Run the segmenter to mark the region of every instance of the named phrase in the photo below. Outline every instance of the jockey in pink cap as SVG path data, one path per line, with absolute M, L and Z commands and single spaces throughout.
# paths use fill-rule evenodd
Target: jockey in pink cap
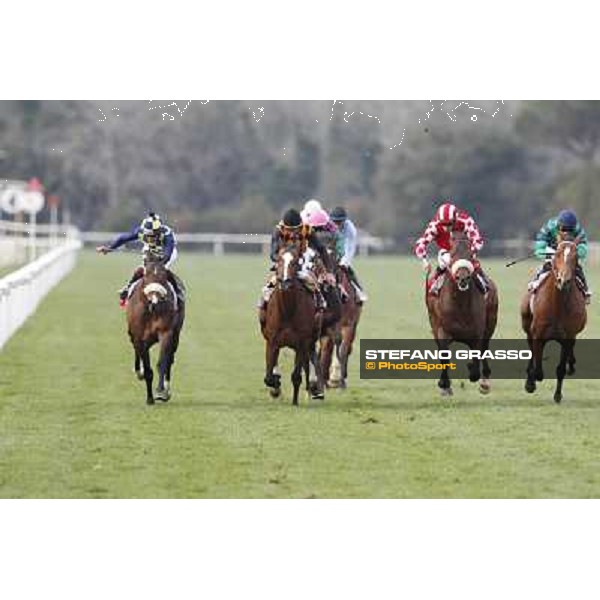
M 336 263 L 340 260 L 344 253 L 344 241 L 335 224 L 330 218 L 329 214 L 322 208 L 310 213 L 308 217 L 308 223 L 317 236 L 331 251 L 332 255 L 335 259 Z

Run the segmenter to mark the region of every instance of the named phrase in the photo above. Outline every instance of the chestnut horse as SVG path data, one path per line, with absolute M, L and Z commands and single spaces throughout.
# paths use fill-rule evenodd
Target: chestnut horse
M 497 322 L 498 298 L 496 285 L 488 278 L 490 287 L 485 296 L 476 284 L 474 260 L 470 247 L 470 243 L 464 232 L 456 232 L 451 235 L 450 263 L 444 275 L 445 279 L 437 295 L 430 294 L 426 283 L 426 303 L 433 335 L 439 350 L 448 350 L 452 342 L 466 343 L 471 349 L 483 351 L 487 350 Z M 488 394 L 491 389 L 490 375 L 491 371 L 487 359 L 474 359 L 468 365 L 470 382 L 479 382 L 479 389 L 482 394 Z M 447 369 L 443 369 L 438 384 L 442 396 L 452 395 L 452 388 Z
M 339 387 L 345 389 L 347 385 L 348 369 L 348 360 L 351 353 L 362 309 L 362 304 L 358 302 L 358 297 L 355 287 L 351 283 L 347 269 L 342 266 L 338 266 L 337 272 L 340 286 L 346 294 L 341 307 L 341 318 L 329 329 L 323 332 L 327 335 L 322 336 L 320 349 L 322 370 L 324 379 L 330 387 Z
M 521 304 L 522 327 L 525 332 L 532 355 L 528 365 L 525 389 L 529 394 L 536 390 L 536 381 L 542 381 L 544 377 L 542 364 L 544 347 L 547 342 L 553 340 L 557 341 L 561 347 L 560 359 L 556 369 L 556 386 L 554 396 L 555 403 L 561 402 L 563 381 L 566 373 L 570 375 L 575 372 L 575 361 L 574 348 L 577 334 L 583 330 L 586 324 L 587 317 L 584 294 L 577 286 L 575 280 L 575 271 L 577 264 L 577 239 L 571 241 L 568 236 L 561 236 L 551 263 L 551 269 L 545 279 L 534 293 L 527 292 Z
M 155 403 L 152 389 L 153 375 L 150 360 L 150 349 L 155 343 L 160 343 L 160 357 L 157 366 L 159 370 L 159 381 L 155 398 L 167 402 L 170 398 L 171 371 L 185 315 L 185 306 L 178 300 L 174 289 L 168 278 L 169 274 L 163 263 L 147 255 L 144 260 L 144 276 L 137 283 L 128 301 L 126 311 L 129 336 L 135 352 L 134 369 L 139 379 L 145 379 L 147 395 L 146 403 L 150 405 Z
M 261 325 L 262 333 L 266 341 L 266 371 L 264 382 L 273 397 L 279 396 L 281 391 L 280 375 L 274 372 L 278 359 L 280 349 L 287 346 L 295 351 L 295 363 L 291 378 L 293 386 L 293 405 L 297 406 L 299 390 L 302 379 L 302 369 L 305 373 L 307 390 L 309 390 L 310 367 L 311 361 L 315 365 L 318 389 L 312 397 L 322 398 L 322 378 L 318 362 L 310 360 L 316 355 L 316 343 L 319 337 L 321 328 L 321 315 L 317 310 L 313 296 L 299 277 L 302 253 L 301 243 L 293 242 L 279 249 L 276 265 L 276 284 L 267 305 L 265 318 Z

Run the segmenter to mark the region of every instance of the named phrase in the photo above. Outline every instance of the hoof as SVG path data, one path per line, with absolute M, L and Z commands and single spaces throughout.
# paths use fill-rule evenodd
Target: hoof
M 340 387 L 340 383 L 342 383 L 338 380 L 331 380 L 330 378 L 330 380 L 326 382 L 327 387 L 332 388 L 336 388 Z
M 554 399 L 555 403 L 560 404 L 562 400 L 562 394 L 558 393 L 555 393 L 554 395 Z
M 269 393 L 272 398 L 278 398 L 281 394 L 281 388 L 279 387 L 275 388 L 269 388 Z
M 531 381 L 527 381 L 525 384 L 525 391 L 528 393 L 532 393 L 536 390 L 536 386 L 535 382 Z
M 491 383 L 489 379 L 481 379 L 479 385 L 479 390 L 481 394 L 486 395 L 490 393 L 491 389 Z
M 453 391 L 451 387 L 447 388 L 440 388 L 440 396 L 443 397 L 448 397 L 453 396 Z
M 144 375 L 143 371 L 136 371 L 136 376 L 139 381 L 143 381 L 144 379 Z
M 155 403 L 155 402 L 154 398 L 147 398 L 146 403 L 148 405 L 154 405 Z
M 310 381 L 308 385 L 308 391 L 312 398 L 318 395 L 323 395 L 323 390 L 320 389 L 317 381 Z
M 162 390 L 157 390 L 155 395 L 156 399 L 161 401 L 164 402 L 168 402 L 170 398 L 170 391 L 166 389 Z
M 345 389 L 347 388 L 347 384 L 345 379 L 341 379 L 339 383 L 339 388 L 341 389 Z

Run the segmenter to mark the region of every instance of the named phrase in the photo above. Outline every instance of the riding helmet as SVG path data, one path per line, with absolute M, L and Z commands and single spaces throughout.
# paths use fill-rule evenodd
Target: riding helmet
M 561 229 L 567 231 L 574 231 L 576 228 L 578 220 L 574 212 L 570 210 L 562 210 L 558 216 L 558 224 Z
M 286 211 L 283 217 L 283 225 L 286 227 L 294 228 L 302 225 L 302 220 L 300 214 L 297 210 L 292 208 Z
M 444 224 L 449 224 L 454 222 L 456 218 L 457 213 L 457 209 L 455 205 L 451 203 L 447 202 L 438 207 L 437 216 L 438 221 Z
M 150 212 L 146 218 L 145 217 L 140 226 L 143 232 L 151 235 L 156 233 L 162 228 L 162 223 L 160 218 L 155 212 Z
M 336 207 L 331 211 L 330 216 L 331 220 L 335 222 L 344 222 L 347 218 L 347 213 L 344 207 L 340 206 Z

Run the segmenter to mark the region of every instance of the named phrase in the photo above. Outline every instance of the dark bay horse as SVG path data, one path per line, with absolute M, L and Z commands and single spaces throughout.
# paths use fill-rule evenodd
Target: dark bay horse
M 264 382 L 273 397 L 279 396 L 281 390 L 280 375 L 274 372 L 281 347 L 289 347 L 295 351 L 295 363 L 291 378 L 293 386 L 293 405 L 298 405 L 298 396 L 304 368 L 307 391 L 309 386 L 311 357 L 316 355 L 316 343 L 319 337 L 321 328 L 321 315 L 317 310 L 313 296 L 299 277 L 302 249 L 300 243 L 292 242 L 278 251 L 276 267 L 276 285 L 266 307 L 266 315 L 261 327 L 266 343 L 266 371 Z M 312 396 L 322 398 L 323 383 L 318 361 L 314 360 L 319 390 Z
M 574 348 L 577 334 L 583 330 L 586 324 L 587 317 L 584 293 L 577 286 L 575 280 L 575 271 L 577 264 L 577 247 L 578 239 L 570 240 L 568 235 L 560 238 L 551 263 L 551 268 L 545 280 L 541 282 L 535 293 L 527 292 L 522 300 L 521 307 L 522 327 L 526 334 L 532 357 L 528 364 L 525 390 L 532 394 L 536 388 L 536 381 L 542 381 L 544 377 L 542 364 L 544 347 L 547 342 L 553 340 L 557 341 L 561 347 L 560 359 L 556 369 L 556 384 L 554 399 L 558 404 L 562 399 L 562 387 L 565 374 L 572 375 L 575 371 L 575 361 Z
M 451 238 L 450 263 L 444 275 L 445 279 L 437 295 L 431 295 L 426 284 L 426 303 L 433 335 L 439 350 L 448 350 L 452 342 L 466 343 L 471 349 L 483 351 L 487 350 L 497 323 L 498 301 L 497 287 L 488 277 L 490 287 L 485 296 L 475 283 L 475 268 L 469 240 L 463 232 L 454 232 Z M 468 365 L 470 382 L 479 382 L 479 391 L 485 395 L 491 391 L 490 375 L 491 371 L 487 359 L 474 359 Z M 453 395 L 451 384 L 447 369 L 443 369 L 438 384 L 442 396 Z
M 341 307 L 341 318 L 330 328 L 325 330 L 322 336 L 320 349 L 322 370 L 324 379 L 330 387 L 339 387 L 343 389 L 347 387 L 348 367 L 348 360 L 351 353 L 362 309 L 362 304 L 358 302 L 357 292 L 350 280 L 347 268 L 338 265 L 337 274 L 340 287 L 345 291 L 345 297 Z
M 135 352 L 134 368 L 139 380 L 144 379 L 146 383 L 147 404 L 154 404 L 152 385 L 153 381 L 153 373 L 150 361 L 150 349 L 155 343 L 160 343 L 160 355 L 158 363 L 159 381 L 155 398 L 167 402 L 170 398 L 171 370 L 179 343 L 179 339 L 185 316 L 185 306 L 177 298 L 175 290 L 169 280 L 169 273 L 163 263 L 148 255 L 144 261 L 144 276 L 137 284 L 128 302 L 126 311 L 129 336 Z

